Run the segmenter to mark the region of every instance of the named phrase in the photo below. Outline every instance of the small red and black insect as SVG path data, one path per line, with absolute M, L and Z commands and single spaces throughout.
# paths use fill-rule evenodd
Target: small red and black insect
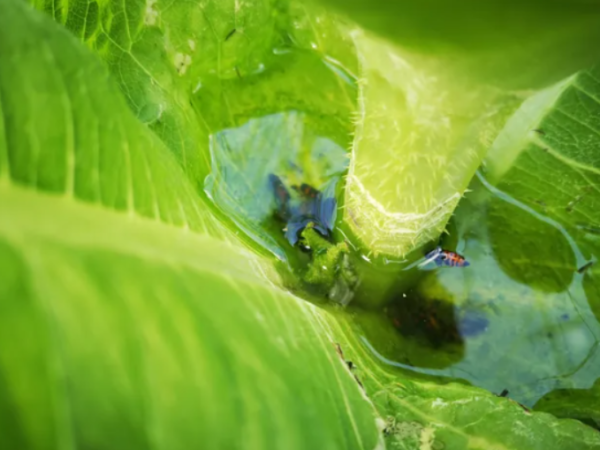
M 454 252 L 443 250 L 440 256 L 441 261 L 437 265 L 445 265 L 453 267 L 466 267 L 471 264 L 462 256 Z
M 466 267 L 471 264 L 462 256 L 452 251 L 444 250 L 440 247 L 437 247 L 436 249 L 428 253 L 425 257 L 425 262 L 420 265 L 424 265 L 428 263 L 433 261 L 438 267 L 443 265 L 453 267 Z

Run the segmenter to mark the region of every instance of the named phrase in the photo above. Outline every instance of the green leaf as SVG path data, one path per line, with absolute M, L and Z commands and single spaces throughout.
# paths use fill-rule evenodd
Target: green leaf
M 490 202 L 487 218 L 490 237 L 493 251 L 504 272 L 513 279 L 532 287 L 540 291 L 559 292 L 566 290 L 571 283 L 577 268 L 574 253 L 561 231 L 545 221 L 543 216 L 536 216 L 505 201 L 495 199 Z M 513 242 L 518 242 L 518 246 L 509 244 Z M 541 236 L 544 242 L 540 245 Z
M 128 213 L 142 215 L 166 223 L 223 237 L 228 235 L 206 209 L 171 154 L 162 142 L 133 116 L 103 66 L 66 31 L 48 25 L 42 18 L 11 2 L 4 2 L 2 15 L 5 25 L 0 31 L 0 52 L 5 63 L 0 68 L 0 155 L 0 176 L 3 180 L 93 203 Z
M 203 77 L 213 74 L 220 78 L 236 78 L 236 69 L 245 74 L 260 68 L 265 53 L 271 53 L 276 15 L 272 13 L 275 2 L 267 0 L 248 3 L 230 2 L 173 2 L 162 0 L 153 0 L 130 2 L 64 1 L 59 4 L 42 0 L 30 0 L 36 7 L 49 13 L 102 57 L 118 84 L 134 114 L 152 129 L 174 153 L 195 186 L 200 185 L 210 166 L 205 144 L 207 136 L 190 102 L 191 94 L 202 86 Z M 237 32 L 227 38 L 234 28 Z
M 342 161 L 341 148 L 354 106 L 352 54 L 333 18 L 298 7 L 270 6 L 265 3 L 234 5 L 185 3 L 39 2 L 106 61 L 108 70 L 66 32 L 15 0 L 0 3 L 0 56 L 12 64 L 0 66 L 0 214 L 11 219 L 0 221 L 0 342 L 12 344 L 0 346 L 0 433 L 10 448 L 383 448 L 382 431 L 389 447 L 408 448 L 599 448 L 599 434 L 578 422 L 558 420 L 547 414 L 526 414 L 518 405 L 471 386 L 432 382 L 446 367 L 421 374 L 397 369 L 369 347 L 360 324 L 339 311 L 320 309 L 281 290 L 272 262 L 247 249 L 217 220 L 198 192 L 207 170 L 207 133 L 218 135 L 221 143 L 243 141 L 256 146 L 274 130 L 264 124 L 292 122 L 293 149 L 308 154 L 320 137 L 341 156 L 329 165 Z M 226 202 L 232 190 L 225 145 L 211 147 L 223 158 L 211 182 Z M 513 95 L 497 104 L 493 94 L 494 118 L 481 129 L 493 131 L 521 98 Z M 239 42 L 226 54 L 225 44 L 244 35 L 235 20 L 238 9 L 258 41 Z M 247 74 L 274 44 L 291 52 L 272 56 L 263 73 Z M 183 51 L 189 32 L 206 46 L 207 59 Z M 231 172 L 248 174 L 252 156 L 248 154 Z M 279 41 L 281 29 L 295 22 L 289 41 Z M 312 81 L 306 72 L 320 65 L 322 78 Z M 243 220 L 251 208 L 230 203 Z M 321 84 L 324 91 L 294 92 L 294 80 L 300 90 Z M 322 177 L 320 167 L 301 176 Z M 304 75 L 286 75 L 286 66 Z M 198 79 L 207 80 L 194 95 Z M 261 117 L 254 123 L 247 122 L 256 112 Z M 239 183 L 238 190 L 259 185 Z M 260 200 L 247 196 L 253 208 Z M 359 366 L 352 371 L 345 358 Z
M 472 84 L 466 78 L 446 74 L 443 61 L 433 58 L 417 57 L 370 36 L 355 32 L 355 38 L 362 65 L 359 99 L 360 108 L 345 196 L 345 223 L 366 247 L 367 253 L 403 257 L 418 248 L 439 238 L 486 151 L 491 139 L 521 100 L 517 95 L 486 86 Z
M 539 374 L 539 386 L 549 383 L 556 389 L 587 389 L 598 379 L 598 344 L 600 337 L 600 278 L 596 262 L 600 251 L 597 227 L 600 222 L 599 208 L 600 204 L 598 146 L 600 133 L 600 95 L 599 70 L 597 65 L 529 98 L 510 120 L 495 141 L 486 159 L 485 171 L 479 178 L 493 196 L 484 212 L 475 220 L 485 221 L 494 259 L 502 271 L 522 287 L 512 294 L 499 283 L 496 294 L 515 303 L 531 303 L 530 309 L 537 310 L 537 321 L 545 325 L 535 327 L 537 336 L 547 336 L 544 346 L 552 345 L 554 349 L 546 353 L 556 359 L 556 374 L 550 375 L 542 362 L 530 364 Z M 545 398 L 560 398 L 561 394 L 548 393 Z M 512 350 L 517 354 L 526 352 L 515 345 Z M 541 349 L 528 354 L 543 354 Z M 544 381 L 543 372 L 549 375 Z M 536 406 L 545 404 L 541 400 Z
M 442 0 L 423 2 L 415 0 L 390 1 L 382 0 L 325 0 L 330 4 L 366 28 L 387 38 L 415 54 L 435 56 L 444 68 L 443 75 L 460 74 L 474 81 L 489 83 L 511 89 L 539 88 L 556 81 L 596 62 L 600 55 L 598 48 L 594 43 L 600 35 L 600 5 L 595 1 L 578 1 L 560 0 L 549 2 L 539 0 L 479 1 L 471 0 L 453 3 Z
M 564 389 L 555 391 L 550 393 L 539 400 L 535 407 L 536 411 L 544 411 L 562 418 L 571 418 L 579 420 L 595 428 L 600 428 L 600 380 L 597 380 L 591 388 L 587 389 Z
M 11 415 L 18 426 L 11 430 L 9 421 L 0 422 L 3 444 L 10 448 L 144 448 L 148 446 L 173 449 L 206 448 L 375 448 L 378 438 L 374 410 L 335 353 L 335 348 L 321 323 L 329 314 L 268 284 L 260 274 L 261 261 L 251 253 L 206 236 L 199 236 L 149 221 L 78 204 L 67 198 L 55 198 L 4 186 L 0 193 L 3 214 L 12 217 L 0 225 L 0 267 L 4 273 L 0 306 L 0 375 L 5 392 L 0 401 L 0 418 Z
M 534 0 L 507 5 L 503 2 L 487 1 L 483 4 L 470 2 L 450 6 L 438 1 L 421 4 L 413 1 L 377 2 L 331 0 L 330 3 L 362 25 L 388 39 L 398 47 L 358 33 L 356 40 L 361 62 L 360 107 L 346 196 L 346 225 L 363 243 L 370 258 L 379 254 L 401 258 L 427 243 L 438 239 L 487 149 L 508 116 L 528 94 L 524 89 L 539 88 L 556 81 L 593 62 L 600 56 L 594 42 L 599 29 L 600 11 L 596 4 L 557 1 L 549 5 Z
M 374 410 L 337 355 L 326 329 L 318 324 L 329 314 L 276 288 L 263 273 L 273 271 L 266 262 L 242 247 L 225 243 L 232 240 L 197 197 L 184 174 L 165 145 L 133 117 L 101 65 L 68 34 L 18 0 L 0 3 L 0 55 L 11 64 L 0 69 L 3 157 L 0 202 L 3 220 L 0 226 L 0 270 L 3 274 L 0 299 L 0 377 L 3 391 L 0 400 L 0 433 L 7 448 L 267 448 L 375 448 L 379 439 Z M 115 198 L 124 198 L 123 206 L 107 202 L 108 196 L 86 197 L 84 188 L 104 182 L 113 189 Z M 184 223 L 168 219 L 188 207 L 198 214 Z M 162 213 L 159 217 L 148 213 L 153 205 Z M 106 163 L 98 173 L 95 156 Z M 31 147 L 37 138 L 45 146 Z M 41 183 L 52 175 L 54 184 Z

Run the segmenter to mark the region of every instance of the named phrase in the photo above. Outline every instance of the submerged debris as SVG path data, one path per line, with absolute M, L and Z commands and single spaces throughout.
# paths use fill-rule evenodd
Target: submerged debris
M 486 332 L 489 326 L 490 322 L 482 313 L 467 310 L 461 314 L 458 319 L 458 326 L 461 336 L 466 337 L 476 337 Z
M 393 326 L 405 337 L 420 339 L 425 339 L 433 348 L 438 348 L 448 344 L 463 345 L 463 339 L 454 307 L 451 303 L 442 300 L 425 298 L 414 292 L 392 303 L 386 308 L 386 312 Z

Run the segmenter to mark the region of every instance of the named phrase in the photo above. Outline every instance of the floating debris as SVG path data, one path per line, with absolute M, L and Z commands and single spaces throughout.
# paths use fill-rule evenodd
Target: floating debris
M 345 359 L 343 351 L 340 344 L 339 343 L 335 343 L 336 352 L 351 372 L 358 367 L 351 361 Z M 355 380 L 360 387 L 364 390 L 364 387 L 362 383 L 356 374 L 353 373 Z
M 582 230 L 588 233 L 595 234 L 600 234 L 600 227 L 584 224 L 577 224 L 577 228 Z
M 399 298 L 387 307 L 386 314 L 394 327 L 405 337 L 418 339 L 425 338 L 435 349 L 446 344 L 462 344 L 463 340 L 460 330 L 454 307 L 451 303 L 442 300 L 425 298 L 416 293 L 412 293 L 406 297 Z
M 592 266 L 594 265 L 595 261 L 590 261 L 588 262 L 576 270 L 580 274 L 582 274 Z
M 569 202 L 565 208 L 566 211 L 569 212 L 569 213 L 573 211 L 574 207 L 583 199 L 584 195 L 585 194 L 579 194 L 581 195 L 577 195 L 573 200 Z
M 225 40 L 226 43 L 236 32 L 237 31 L 236 28 L 234 28 L 226 35 Z

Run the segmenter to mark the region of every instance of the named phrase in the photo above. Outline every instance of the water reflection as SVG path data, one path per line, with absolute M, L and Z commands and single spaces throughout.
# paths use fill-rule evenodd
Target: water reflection
M 507 389 L 510 397 L 527 406 L 533 406 L 542 396 L 556 389 L 588 389 L 600 376 L 600 325 L 594 313 L 600 301 L 592 292 L 597 283 L 586 282 L 587 272 L 578 273 L 577 268 L 586 262 L 584 254 L 572 237 L 566 240 L 568 250 L 576 256 L 567 277 L 560 275 L 568 284 L 561 285 L 544 277 L 558 276 L 556 270 L 565 271 L 565 266 L 548 259 L 536 260 L 536 254 L 529 254 L 523 263 L 531 264 L 539 279 L 530 284 L 505 267 L 523 259 L 522 247 L 544 245 L 557 249 L 556 244 L 548 240 L 529 244 L 522 242 L 523 236 L 515 232 L 511 239 L 503 238 L 502 244 L 511 246 L 513 251 L 499 253 L 493 249 L 499 234 L 489 233 L 496 224 L 487 220 L 491 202 L 511 200 L 506 194 L 499 199 L 496 190 L 488 190 L 484 184 L 476 180 L 470 188 L 474 191 L 461 202 L 453 220 L 457 237 L 457 247 L 472 264 L 467 268 L 430 268 L 413 289 L 398 293 L 383 313 L 389 322 L 379 324 L 390 328 L 385 333 L 356 319 L 365 341 L 379 359 L 386 364 L 425 375 L 464 380 L 497 393 Z M 558 238 L 562 239 L 567 228 L 546 217 L 543 221 L 558 230 Z M 396 344 L 382 344 L 382 337 L 396 340 Z M 537 211 L 532 220 L 540 221 Z M 516 261 L 500 260 L 513 257 Z
M 345 150 L 327 137 L 317 135 L 310 127 L 310 118 L 304 113 L 289 111 L 252 119 L 240 126 L 221 130 L 211 137 L 211 173 L 205 181 L 205 190 L 217 207 L 253 240 L 282 260 L 289 260 L 292 246 L 296 244 L 299 232 L 311 221 L 315 223 L 318 229 L 326 238 L 330 235 L 336 216 L 335 190 L 340 176 L 346 169 L 348 160 Z M 280 221 L 273 221 L 273 212 Z M 281 232 L 285 228 L 285 241 Z M 318 190 L 311 186 L 318 186 Z

